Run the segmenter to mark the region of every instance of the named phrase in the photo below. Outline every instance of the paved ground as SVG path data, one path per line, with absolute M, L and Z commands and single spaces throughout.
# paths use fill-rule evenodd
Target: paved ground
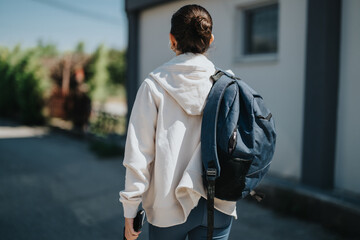
M 0 240 L 44 239 L 48 240 L 63 239 L 96 240 L 109 239 L 121 239 L 123 222 L 121 206 L 118 201 L 118 192 L 124 185 L 124 169 L 121 164 L 121 158 L 107 159 L 100 159 L 90 152 L 86 142 L 40 128 L 30 128 L 13 125 L 0 120 Z M 282 216 L 247 201 L 241 201 L 238 207 L 239 219 L 234 222 L 230 239 L 265 240 L 301 240 L 327 240 L 344 239 L 331 233 L 317 224 L 304 222 L 290 217 Z M 143 232 L 139 239 L 147 239 L 147 226 Z

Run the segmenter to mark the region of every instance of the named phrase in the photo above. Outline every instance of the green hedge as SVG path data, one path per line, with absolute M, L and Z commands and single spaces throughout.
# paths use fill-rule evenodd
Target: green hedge
M 44 76 L 41 71 L 39 60 L 36 50 L 31 50 L 21 51 L 20 47 L 16 47 L 12 52 L 7 49 L 0 49 L 0 116 L 14 118 L 21 121 L 26 124 L 40 124 L 44 123 L 44 117 L 42 112 L 44 105 Z

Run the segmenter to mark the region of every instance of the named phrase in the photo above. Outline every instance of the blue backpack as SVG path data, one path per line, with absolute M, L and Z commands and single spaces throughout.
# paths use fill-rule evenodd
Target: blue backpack
M 253 189 L 257 186 L 268 170 L 275 150 L 276 135 L 274 121 L 271 113 L 265 105 L 262 97 L 258 94 L 244 82 L 238 78 L 219 69 L 211 78 L 214 80 L 214 84 L 208 96 L 203 115 L 201 134 L 201 148 L 202 160 L 204 169 L 203 178 L 207 190 L 208 204 L 208 239 L 212 239 L 214 199 L 216 197 L 223 200 L 234 201 L 244 198 L 248 195 L 254 193 Z

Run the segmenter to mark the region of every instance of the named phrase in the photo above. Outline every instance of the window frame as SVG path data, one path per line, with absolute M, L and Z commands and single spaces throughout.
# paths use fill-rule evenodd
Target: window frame
M 281 9 L 280 4 L 278 0 L 272 0 L 270 1 L 262 2 L 255 4 L 238 6 L 236 10 L 237 12 L 235 22 L 235 35 L 236 33 L 235 42 L 235 62 L 247 62 L 251 63 L 252 62 L 273 61 L 277 61 L 279 56 L 280 48 L 280 19 Z M 245 12 L 249 10 L 266 7 L 272 5 L 278 5 L 278 15 L 277 22 L 278 26 L 277 35 L 277 51 L 273 53 L 265 53 L 249 54 L 245 54 L 246 34 L 246 16 Z

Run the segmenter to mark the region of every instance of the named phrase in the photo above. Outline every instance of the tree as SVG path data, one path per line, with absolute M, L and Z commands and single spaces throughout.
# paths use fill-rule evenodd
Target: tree
M 107 95 L 107 91 L 109 80 L 109 75 L 107 67 L 108 65 L 108 52 L 104 46 L 105 45 L 100 45 L 96 50 L 91 58 L 89 63 L 85 69 L 85 75 L 88 80 L 87 82 L 89 86 L 90 94 L 91 98 L 96 101 L 105 102 Z
M 125 85 L 126 62 L 126 51 L 122 50 L 122 51 L 114 49 L 110 49 L 109 52 L 109 60 L 108 67 L 107 67 L 110 77 L 110 79 L 111 83 Z
M 85 50 L 85 43 L 81 41 L 81 42 L 78 43 L 75 48 L 75 53 L 82 54 L 84 54 Z
M 38 54 L 42 57 L 54 57 L 58 56 L 58 51 L 56 45 L 52 43 L 44 43 L 42 40 L 38 40 L 37 47 L 36 46 L 37 54 Z

